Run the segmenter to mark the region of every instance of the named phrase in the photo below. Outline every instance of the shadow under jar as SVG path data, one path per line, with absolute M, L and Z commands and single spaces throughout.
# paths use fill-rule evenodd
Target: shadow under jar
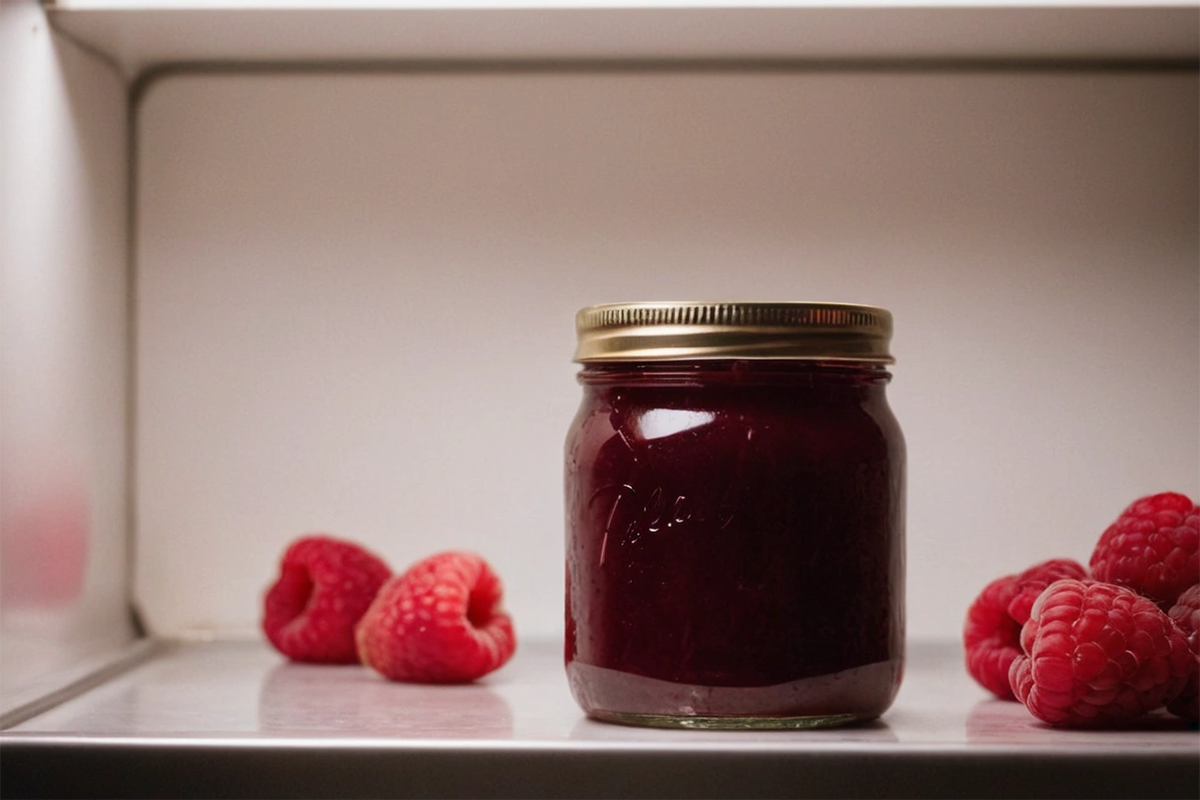
M 572 694 L 586 713 L 596 719 L 636 725 L 714 728 L 785 728 L 835 725 L 877 718 L 891 705 L 902 678 L 904 641 L 904 534 L 905 450 L 901 430 L 886 401 L 892 315 L 882 308 L 834 303 L 631 303 L 589 307 L 576 316 L 583 401 L 566 440 L 566 668 Z

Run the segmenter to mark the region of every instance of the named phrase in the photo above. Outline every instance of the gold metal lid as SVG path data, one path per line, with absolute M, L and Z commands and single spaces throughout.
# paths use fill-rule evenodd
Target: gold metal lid
M 892 331 L 892 314 L 884 308 L 854 304 L 815 302 L 638 302 L 599 305 L 581 309 L 576 316 L 578 344 L 574 360 L 582 363 L 675 360 L 756 359 L 816 360 L 882 364 L 895 363 L 888 350 Z

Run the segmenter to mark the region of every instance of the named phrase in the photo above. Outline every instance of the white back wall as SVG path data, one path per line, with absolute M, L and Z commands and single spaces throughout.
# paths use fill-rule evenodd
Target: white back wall
M 476 548 L 501 572 L 520 634 L 553 636 L 562 628 L 562 440 L 580 396 L 572 375 L 573 313 L 586 304 L 633 299 L 826 299 L 883 304 L 895 313 L 893 404 L 909 443 L 909 610 L 913 636 L 956 636 L 967 604 L 988 579 L 1056 555 L 1086 560 L 1097 535 L 1126 504 L 1146 492 L 1200 490 L 1200 318 L 1198 311 L 1197 77 L 1194 72 L 585 71 L 173 73 L 151 83 L 137 120 L 137 598 L 153 631 L 169 635 L 249 633 L 285 544 L 306 531 L 326 531 L 362 541 L 399 568 L 441 548 Z

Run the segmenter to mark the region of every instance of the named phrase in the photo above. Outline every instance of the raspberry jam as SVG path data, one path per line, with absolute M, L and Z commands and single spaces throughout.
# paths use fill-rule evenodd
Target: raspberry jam
M 878 717 L 891 705 L 902 675 L 904 624 L 904 442 L 885 395 L 891 315 L 879 308 L 827 304 L 643 304 L 586 308 L 579 316 L 584 399 L 566 441 L 566 667 L 571 690 L 584 711 L 597 719 L 634 724 L 697 727 L 801 727 L 838 724 Z M 700 309 L 680 321 L 680 309 Z

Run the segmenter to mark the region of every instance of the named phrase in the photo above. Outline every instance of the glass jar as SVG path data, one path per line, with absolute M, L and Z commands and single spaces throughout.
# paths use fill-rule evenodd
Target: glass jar
M 728 728 L 816 727 L 878 718 L 890 705 L 901 682 L 904 645 L 904 541 L 905 449 L 901 430 L 886 401 L 892 315 L 875 307 L 825 303 L 635 303 L 590 307 L 577 315 L 579 377 L 585 395 L 566 442 L 566 669 L 572 694 L 587 714 L 596 719 L 639 725 Z

